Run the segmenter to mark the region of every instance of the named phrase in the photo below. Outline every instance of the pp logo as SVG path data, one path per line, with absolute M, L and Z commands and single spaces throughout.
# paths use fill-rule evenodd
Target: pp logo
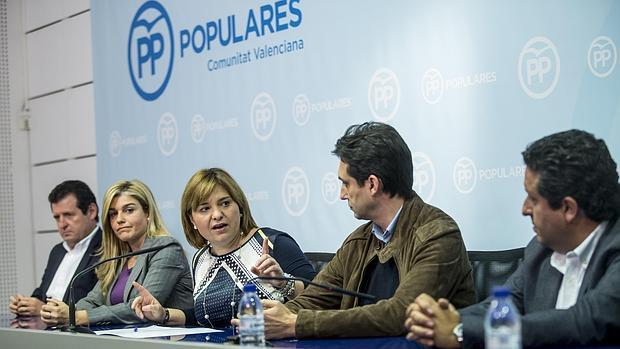
M 293 216 L 299 216 L 303 214 L 306 209 L 309 202 L 309 184 L 307 176 L 301 168 L 297 167 L 292 167 L 287 171 L 282 184 L 282 199 L 285 207 L 289 214 Z
M 460 193 L 465 194 L 472 192 L 475 187 L 477 179 L 477 172 L 476 167 L 474 163 L 470 158 L 466 157 L 462 157 L 457 160 L 454 166 L 453 173 L 453 181 L 456 188 Z
M 430 158 L 425 154 L 421 152 L 414 152 L 413 156 L 414 172 L 414 179 L 413 188 L 419 196 L 423 198 L 426 201 L 430 201 L 433 196 L 435 188 L 435 170 Z
M 559 79 L 560 73 L 560 59 L 555 45 L 547 37 L 534 37 L 528 41 L 521 51 L 518 64 L 518 73 L 521 86 L 525 93 L 532 98 L 537 99 L 541 99 L 550 95 L 553 91 Z
M 109 142 L 109 150 L 112 157 L 118 157 L 120 154 L 122 147 L 122 139 L 119 131 L 114 130 L 110 135 Z
M 268 140 L 271 136 L 275 128 L 277 116 L 276 107 L 272 97 L 268 93 L 262 92 L 257 95 L 252 102 L 251 111 L 251 118 L 252 128 L 255 135 L 259 140 L 264 141 Z
M 157 133 L 157 138 L 159 146 L 161 152 L 164 156 L 168 156 L 172 155 L 175 151 L 178 143 L 178 130 L 176 120 L 174 116 L 170 113 L 166 113 L 161 116 L 159 121 Z
M 591 72 L 596 76 L 600 78 L 606 77 L 612 73 L 615 67 L 617 60 L 617 54 L 616 47 L 612 39 L 606 36 L 599 36 L 593 40 L 588 52 L 588 64 Z
M 368 100 L 370 109 L 373 116 L 379 121 L 386 122 L 394 117 L 398 110 L 400 102 L 400 87 L 398 79 L 394 72 L 386 68 L 379 68 L 374 74 L 370 80 L 368 87 Z
M 425 72 L 421 81 L 421 87 L 422 95 L 425 101 L 430 104 L 434 104 L 438 103 L 442 96 L 444 91 L 444 81 L 442 75 L 439 70 L 434 68 L 430 68 Z
M 305 94 L 300 94 L 295 97 L 293 102 L 292 109 L 293 116 L 295 123 L 299 126 L 303 126 L 308 123 L 310 116 L 311 107 L 310 102 L 308 98 Z
M 145 100 L 152 101 L 158 98 L 164 91 L 169 81 L 172 72 L 174 57 L 173 31 L 170 19 L 164 7 L 158 1 L 148 1 L 139 8 L 134 17 L 131 25 L 128 42 L 128 63 L 131 80 L 136 91 Z
M 196 114 L 192 117 L 191 124 L 191 134 L 192 140 L 196 143 L 201 143 L 204 139 L 206 131 L 206 123 L 204 117 L 200 114 Z
M 339 198 L 340 192 L 340 186 L 338 178 L 336 174 L 332 172 L 328 172 L 323 176 L 322 183 L 322 195 L 325 202 L 331 205 L 337 202 Z

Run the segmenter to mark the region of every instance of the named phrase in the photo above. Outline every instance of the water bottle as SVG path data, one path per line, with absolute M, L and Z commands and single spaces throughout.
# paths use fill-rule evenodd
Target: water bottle
M 484 322 L 485 336 L 485 345 L 486 349 L 522 349 L 521 334 L 521 324 L 520 315 L 510 297 L 510 291 L 507 287 L 494 287 L 492 291 L 493 297 Z
M 239 303 L 238 314 L 240 322 L 239 331 L 240 345 L 245 346 L 265 346 L 263 306 L 256 292 L 256 284 L 246 284 L 243 289 L 244 293 Z

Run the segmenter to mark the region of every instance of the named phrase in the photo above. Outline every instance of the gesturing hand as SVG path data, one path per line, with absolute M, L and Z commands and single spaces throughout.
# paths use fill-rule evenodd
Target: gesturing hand
M 264 238 L 262 246 L 262 254 L 259 258 L 255 264 L 251 269 L 252 272 L 259 276 L 273 276 L 280 277 L 284 276 L 284 272 L 276 260 L 269 254 L 269 250 L 268 239 Z M 287 280 L 268 280 L 272 285 L 277 288 L 282 288 L 286 284 Z
M 157 322 L 162 322 L 165 315 L 165 310 L 156 298 L 151 295 L 149 291 L 140 284 L 136 282 L 133 282 L 132 285 L 138 290 L 139 296 L 135 298 L 131 305 L 131 309 L 133 310 L 140 319 L 146 319 Z

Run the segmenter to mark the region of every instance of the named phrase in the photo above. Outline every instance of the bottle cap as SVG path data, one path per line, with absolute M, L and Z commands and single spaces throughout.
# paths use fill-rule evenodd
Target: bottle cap
M 248 284 L 244 285 L 243 292 L 256 292 L 256 285 L 252 283 L 250 284 Z
M 492 293 L 494 297 L 506 297 L 510 295 L 510 290 L 508 287 L 502 286 L 496 286 L 492 288 Z

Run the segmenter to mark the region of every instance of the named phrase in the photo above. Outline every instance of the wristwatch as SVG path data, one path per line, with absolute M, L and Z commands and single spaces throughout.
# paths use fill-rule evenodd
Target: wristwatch
M 464 324 L 460 323 L 453 328 L 452 333 L 456 338 L 458 343 L 462 343 L 463 341 L 463 325 Z
M 284 297 L 289 299 L 293 298 L 292 297 L 295 293 L 295 281 L 291 279 L 289 279 L 283 287 L 279 289 L 280 294 Z M 288 278 L 293 278 L 293 276 L 289 274 L 285 273 L 284 272 L 284 276 Z
M 168 308 L 164 308 L 165 311 L 164 316 L 159 325 L 166 325 L 170 318 L 170 313 Z

